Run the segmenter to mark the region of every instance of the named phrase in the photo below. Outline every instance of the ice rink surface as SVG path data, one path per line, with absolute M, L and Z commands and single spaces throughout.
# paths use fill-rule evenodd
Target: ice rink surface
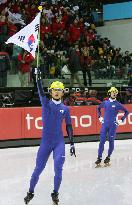
M 104 168 L 95 168 L 94 163 L 97 157 L 97 151 L 99 142 L 92 142 L 76 144 L 76 149 L 77 157 L 71 157 L 69 153 L 69 145 L 66 145 L 66 160 L 63 173 L 63 181 L 61 185 L 60 194 L 60 205 L 132 205 L 132 140 L 123 140 L 121 141 L 115 141 L 115 150 L 111 159 L 111 166 Z M 0 152 L 0 205 L 24 205 L 23 199 L 28 189 L 30 177 L 34 168 L 35 164 L 35 160 L 38 147 L 28 147 L 26 148 L 19 148 L 1 149 Z M 34 199 L 28 204 L 32 205 L 52 205 L 50 194 L 53 188 L 53 178 L 54 174 L 53 167 L 52 154 L 45 169 L 42 174 L 36 188 L 35 195 Z M 105 146 L 104 157 L 105 157 L 107 153 L 108 144 L 107 142 Z

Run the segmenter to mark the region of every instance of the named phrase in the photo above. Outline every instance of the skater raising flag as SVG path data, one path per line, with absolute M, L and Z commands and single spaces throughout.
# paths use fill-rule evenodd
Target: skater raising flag
M 36 49 L 38 45 L 38 40 L 39 42 L 38 36 L 40 24 L 41 11 L 40 11 L 33 21 L 22 29 L 17 33 L 11 37 L 7 40 L 6 44 L 12 43 L 17 45 L 21 47 L 31 53 L 34 58 L 35 58 L 35 55 Z

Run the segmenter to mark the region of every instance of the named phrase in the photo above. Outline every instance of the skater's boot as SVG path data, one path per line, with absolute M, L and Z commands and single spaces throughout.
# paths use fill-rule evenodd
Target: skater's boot
M 31 192 L 27 192 L 27 195 L 24 199 L 25 204 L 27 204 L 31 201 L 29 200 L 32 200 L 34 196 L 34 193 Z
M 94 163 L 98 166 L 99 166 L 102 160 L 102 159 L 98 157 L 96 162 Z
M 110 161 L 110 157 L 107 156 L 105 160 L 104 159 L 104 164 L 108 165 Z
M 60 195 L 56 192 L 53 192 L 51 195 L 53 203 L 53 205 L 58 205 L 59 201 L 58 195 Z

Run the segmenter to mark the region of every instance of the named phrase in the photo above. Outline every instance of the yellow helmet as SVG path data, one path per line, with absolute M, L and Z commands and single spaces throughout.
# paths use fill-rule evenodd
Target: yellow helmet
M 51 89 L 59 88 L 60 89 L 64 90 L 64 88 L 65 88 L 63 83 L 59 81 L 53 81 L 55 82 L 51 83 L 50 88 Z
M 108 93 L 115 92 L 118 94 L 118 89 L 114 87 L 111 87 L 109 91 L 108 89 Z

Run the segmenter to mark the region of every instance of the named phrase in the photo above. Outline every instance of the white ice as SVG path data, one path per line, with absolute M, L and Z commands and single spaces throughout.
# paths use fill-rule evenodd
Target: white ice
M 111 159 L 111 166 L 106 168 L 95 168 L 94 163 L 97 157 L 97 151 L 99 142 L 92 142 L 76 144 L 76 149 L 77 157 L 71 157 L 69 153 L 69 145 L 66 145 L 66 160 L 63 173 L 63 179 L 60 190 L 60 205 L 132 205 L 132 140 L 124 140 L 120 141 L 115 141 L 115 150 Z M 19 148 L 1 149 L 0 152 L 0 205 L 24 205 L 23 199 L 28 189 L 30 177 L 34 168 L 35 164 L 35 160 L 38 147 L 29 147 L 27 148 Z M 42 174 L 36 188 L 35 192 L 35 196 L 33 200 L 28 204 L 32 205 L 52 205 L 50 194 L 53 188 L 53 178 L 54 174 L 53 169 L 53 161 L 51 156 L 47 164 L 46 168 Z M 105 146 L 104 157 L 107 155 L 108 142 Z

